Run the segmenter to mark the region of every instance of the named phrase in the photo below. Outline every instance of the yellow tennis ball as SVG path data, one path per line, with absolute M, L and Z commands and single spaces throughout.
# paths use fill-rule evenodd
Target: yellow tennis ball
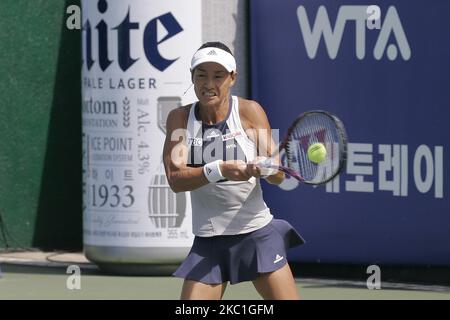
M 311 145 L 310 145 L 308 149 L 307 153 L 309 160 L 315 163 L 319 163 L 323 161 L 325 158 L 327 154 L 326 148 L 325 148 L 324 144 L 320 143 L 315 143 Z

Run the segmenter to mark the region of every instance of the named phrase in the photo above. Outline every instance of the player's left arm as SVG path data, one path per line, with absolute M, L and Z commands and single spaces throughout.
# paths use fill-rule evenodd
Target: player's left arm
M 277 149 L 278 147 L 272 136 L 272 131 L 266 113 L 259 103 L 249 100 L 241 99 L 239 102 L 240 107 L 241 122 L 249 138 L 254 141 L 257 148 L 257 157 L 270 157 L 275 154 L 274 162 L 277 166 L 280 163 L 279 154 Z M 283 172 L 277 171 L 276 173 L 267 177 L 265 180 L 272 184 L 279 184 L 284 180 L 285 176 Z M 259 167 L 252 163 L 247 164 L 247 170 L 254 176 L 260 177 L 261 173 Z

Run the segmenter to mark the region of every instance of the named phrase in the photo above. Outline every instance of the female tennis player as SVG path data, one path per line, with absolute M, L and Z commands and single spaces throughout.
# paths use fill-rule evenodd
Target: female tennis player
M 175 272 L 173 276 L 185 278 L 180 299 L 222 299 L 228 281 L 233 284 L 245 281 L 252 281 L 256 289 L 264 299 L 299 299 L 294 279 L 286 258 L 287 249 L 302 244 L 303 239 L 288 222 L 274 218 L 263 199 L 260 179 L 265 178 L 269 183 L 278 184 L 284 180 L 284 174 L 277 170 L 265 171 L 258 167 L 257 162 L 272 154 L 276 147 L 271 135 L 271 129 L 264 109 L 257 102 L 230 95 L 230 90 L 237 78 L 236 61 L 229 48 L 220 42 L 208 42 L 201 46 L 192 58 L 191 67 L 192 79 L 198 102 L 175 109 L 169 115 L 167 121 L 167 133 L 164 149 L 164 164 L 169 183 L 174 192 L 191 191 L 194 243 L 187 257 Z

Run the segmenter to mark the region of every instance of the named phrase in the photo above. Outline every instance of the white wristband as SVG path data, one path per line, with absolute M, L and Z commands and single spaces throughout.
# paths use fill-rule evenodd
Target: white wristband
M 217 160 L 210 163 L 205 164 L 203 168 L 203 172 L 205 176 L 209 182 L 217 182 L 225 178 L 222 174 L 220 170 L 220 164 L 224 161 L 222 160 Z

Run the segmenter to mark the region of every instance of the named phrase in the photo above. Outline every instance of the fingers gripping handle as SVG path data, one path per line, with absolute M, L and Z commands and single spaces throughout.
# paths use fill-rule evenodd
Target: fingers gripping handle
M 278 165 L 275 164 L 273 158 L 263 157 L 261 157 L 255 161 L 255 163 L 260 169 L 262 179 L 263 178 L 267 178 L 268 176 L 276 174 L 278 170 Z

